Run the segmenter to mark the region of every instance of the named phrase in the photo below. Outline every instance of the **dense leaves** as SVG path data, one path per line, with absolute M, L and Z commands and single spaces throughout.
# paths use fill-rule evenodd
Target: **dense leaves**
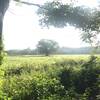
M 99 100 L 100 90 L 100 58 L 95 57 L 93 56 L 89 58 L 82 58 L 82 55 L 79 59 L 78 57 L 72 58 L 65 57 L 61 58 L 61 55 L 59 59 L 59 57 L 29 57 L 25 58 L 25 57 L 20 58 L 20 63 L 19 60 L 19 59 L 13 57 L 13 61 L 10 57 L 10 61 L 7 64 L 5 63 L 3 68 L 0 69 L 0 79 L 1 77 L 0 84 L 0 99 L 3 100 Z M 16 73 L 17 71 L 19 72 L 20 70 L 20 73 Z
M 38 9 L 38 13 L 42 18 L 40 20 L 41 24 L 49 26 L 50 25 L 52 25 L 56 27 L 64 27 L 69 24 L 76 27 L 80 28 L 85 29 L 91 19 L 92 16 L 91 15 L 92 11 L 91 13 L 91 9 L 83 7 L 70 5 L 66 4 L 62 4 L 61 2 L 47 2 L 49 3 L 45 3 L 43 6 L 44 9 Z
M 40 54 L 45 54 L 47 56 L 51 54 L 56 52 L 59 47 L 57 42 L 53 40 L 51 40 L 43 39 L 39 41 L 37 45 L 37 48 Z
M 96 41 L 96 37 L 100 30 L 99 25 L 100 27 L 100 16 L 99 12 L 100 13 L 98 9 L 91 9 L 87 7 L 83 6 L 77 6 L 73 4 L 64 4 L 60 2 L 56 1 L 55 2 L 53 1 L 54 2 L 49 2 L 45 3 L 42 7 L 44 9 L 38 9 L 38 12 L 37 12 L 40 17 L 40 25 L 50 27 L 48 26 L 52 26 L 60 28 L 67 27 L 65 26 L 69 25 L 73 26 L 83 31 L 85 33 L 82 33 L 82 40 L 86 42 L 91 44 L 94 43 L 94 38 Z M 95 44 L 96 45 L 98 44 L 98 40 Z

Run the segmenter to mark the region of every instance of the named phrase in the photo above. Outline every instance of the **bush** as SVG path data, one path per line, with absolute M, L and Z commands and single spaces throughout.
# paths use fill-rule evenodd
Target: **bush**
M 82 65 L 82 69 L 78 72 L 76 79 L 74 80 L 75 90 L 76 92 L 80 94 L 85 94 L 83 93 L 88 92 L 88 100 L 96 100 L 96 95 L 98 95 L 99 89 L 97 84 L 99 75 L 100 75 L 100 68 L 96 66 L 96 57 L 92 57 L 94 56 L 90 57 L 89 61 L 85 63 Z
M 72 87 L 73 83 L 73 68 L 69 67 L 71 68 L 66 68 L 62 69 L 61 73 L 59 75 L 60 81 L 62 85 L 63 85 L 66 90 Z
M 3 86 L 2 90 L 6 95 L 8 97 L 13 99 L 11 100 L 41 100 L 46 98 L 50 96 L 50 95 L 54 95 L 56 94 L 60 96 L 63 96 L 64 94 L 64 89 L 62 85 L 60 84 L 59 80 L 58 80 L 55 78 L 49 78 L 46 74 L 35 72 L 37 73 L 30 75 L 32 76 L 25 75 L 19 76 L 15 76 L 9 79 L 6 79 L 4 82 L 2 88 Z
M 68 60 L 70 61 L 64 60 L 65 61 L 59 60 L 62 62 L 56 62 L 58 61 L 51 63 L 47 62 L 42 64 L 38 60 L 37 65 L 36 65 L 36 61 L 34 65 L 24 63 L 22 67 L 21 63 L 18 67 L 16 67 L 17 65 L 13 67 L 5 67 L 0 70 L 0 79 L 1 77 L 0 84 L 0 100 L 99 100 L 100 96 L 100 65 L 98 60 L 96 57 L 92 56 L 86 61 L 82 61 L 78 60 L 77 63 L 71 62 L 69 62 L 74 60 Z M 34 67 L 35 64 L 35 66 L 39 66 L 38 67 Z

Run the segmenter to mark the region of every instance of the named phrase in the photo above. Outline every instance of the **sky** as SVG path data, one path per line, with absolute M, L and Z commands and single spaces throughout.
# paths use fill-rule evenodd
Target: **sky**
M 39 18 L 36 13 L 37 8 L 32 6 L 20 5 L 19 3 L 16 7 L 16 4 L 13 2 L 11 2 L 8 11 L 6 13 L 4 20 L 3 32 L 4 44 L 6 50 L 13 49 L 20 49 L 31 48 L 31 49 L 35 48 L 35 47 L 40 39 L 49 39 L 54 40 L 59 43 L 60 46 L 63 47 L 71 47 L 75 48 L 80 47 L 87 46 L 87 44 L 83 43 L 80 38 L 80 36 L 81 32 L 73 27 L 69 26 L 64 28 L 58 29 L 59 28 L 50 27 L 49 29 L 45 28 L 43 28 L 40 26 L 39 25 Z M 80 4 L 87 5 L 91 7 L 96 6 L 97 4 L 96 0 L 81 0 L 80 3 Z M 33 0 L 34 2 L 35 3 L 42 4 L 44 3 L 43 0 Z M 67 0 L 62 0 L 65 1 Z M 85 2 L 82 2 L 83 1 Z

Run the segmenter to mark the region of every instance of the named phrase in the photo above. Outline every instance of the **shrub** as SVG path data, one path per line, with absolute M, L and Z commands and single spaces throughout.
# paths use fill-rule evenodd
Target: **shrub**
M 78 72 L 76 79 L 74 81 L 75 91 L 80 94 L 84 94 L 87 90 L 88 94 L 88 100 L 95 100 L 96 98 L 97 93 L 98 95 L 99 89 L 97 85 L 98 79 L 98 78 L 100 74 L 100 68 L 96 66 L 96 57 L 92 57 L 94 56 L 90 57 L 89 61 L 83 64 L 85 65 L 82 65 L 82 69 Z
M 69 67 L 71 68 L 66 68 L 62 69 L 62 70 L 59 75 L 60 81 L 62 85 L 63 85 L 66 90 L 72 87 L 73 83 L 73 68 Z

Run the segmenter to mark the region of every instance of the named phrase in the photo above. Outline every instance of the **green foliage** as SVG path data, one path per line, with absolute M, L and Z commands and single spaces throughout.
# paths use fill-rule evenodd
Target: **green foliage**
M 41 19 L 40 20 L 41 24 L 45 26 L 45 25 L 47 26 L 52 25 L 56 27 L 64 27 L 69 24 L 76 27 L 81 28 L 85 29 L 83 28 L 85 28 L 87 23 L 89 23 L 89 18 L 91 14 L 89 11 L 91 10 L 88 8 L 79 7 L 79 6 L 77 7 L 70 4 L 64 4 L 58 1 L 54 1 L 52 2 L 48 2 L 43 5 L 43 8 L 45 9 L 40 9 L 40 7 L 37 13 L 39 14 Z
M 16 76 L 9 79 L 6 79 L 3 84 L 4 85 L 3 87 L 3 91 L 5 94 L 6 92 L 9 98 L 11 95 L 12 100 L 28 100 L 26 99 L 33 100 L 40 100 L 44 98 L 46 98 L 51 95 L 56 94 L 61 95 L 63 91 L 63 87 L 62 87 L 57 79 L 53 78 L 53 79 L 48 77 L 47 75 L 41 73 L 41 74 L 37 72 L 37 73 L 30 76 L 23 75 L 19 77 Z
M 37 13 L 40 17 L 40 25 L 49 27 L 50 26 L 52 26 L 60 28 L 66 27 L 68 25 L 74 26 L 74 27 L 79 29 L 83 32 L 81 37 L 84 42 L 91 44 L 95 43 L 95 45 L 98 45 L 97 35 L 99 34 L 100 30 L 100 11 L 97 9 L 91 9 L 87 7 L 81 6 L 77 6 L 73 3 L 67 4 L 63 4 L 62 2 L 56 1 L 52 1 L 54 2 L 49 2 L 45 3 L 42 7 L 44 9 L 39 8 Z M 96 44 L 95 42 L 96 40 Z
M 100 92 L 100 58 L 95 56 L 87 57 L 84 58 L 83 56 L 77 57 L 79 56 L 55 56 L 52 57 L 9 57 L 9 58 L 6 63 L 5 63 L 1 66 L 5 66 L 0 69 L 0 99 L 3 100 L 99 100 Z
M 3 40 L 0 40 L 0 65 L 3 63 L 3 59 L 5 54 L 3 50 L 3 45 L 1 41 Z M 1 39 L 1 38 L 0 37 L 0 39 Z
M 64 68 L 61 72 L 59 76 L 61 84 L 63 85 L 66 90 L 70 90 L 73 86 L 73 81 L 74 75 L 73 68 L 69 67 L 70 68 Z
M 76 79 L 75 80 L 75 88 L 76 92 L 77 92 L 81 94 L 85 93 L 86 92 L 87 93 L 88 91 L 88 99 L 90 100 L 90 97 L 92 99 L 96 99 L 96 95 L 99 93 L 99 89 L 97 85 L 98 85 L 97 82 L 98 84 L 98 80 L 100 73 L 100 69 L 96 64 L 96 57 L 95 56 L 91 56 L 89 60 L 85 63 L 82 65 L 82 69 L 78 72 L 78 75 Z
M 57 42 L 52 40 L 49 40 L 43 39 L 39 41 L 37 45 L 37 48 L 40 54 L 45 54 L 47 56 L 51 54 L 52 53 L 56 52 L 59 47 Z

